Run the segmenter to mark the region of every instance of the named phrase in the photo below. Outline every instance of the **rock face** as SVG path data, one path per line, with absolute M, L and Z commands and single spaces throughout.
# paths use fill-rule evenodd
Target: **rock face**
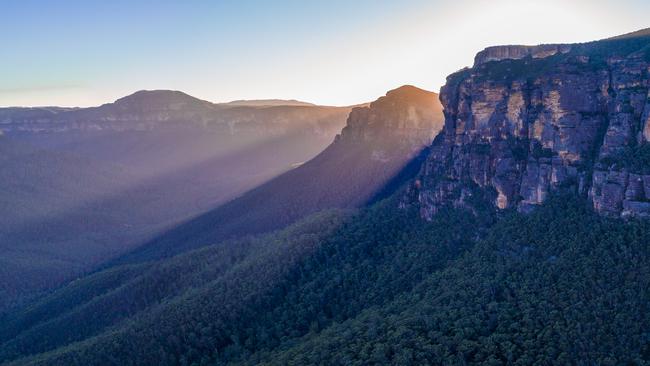
M 509 59 L 522 59 L 527 57 L 538 58 L 543 58 L 555 55 L 559 53 L 563 54 L 569 52 L 572 46 L 563 44 L 559 45 L 550 44 L 552 45 L 523 46 L 521 45 L 510 45 L 489 47 L 477 54 L 474 61 L 474 67 L 492 61 L 499 61 Z
M 258 135 L 265 137 L 299 133 L 320 134 L 330 137 L 339 132 L 351 107 L 335 107 L 319 106 L 293 101 L 237 101 L 230 103 L 216 104 L 201 100 L 179 91 L 163 90 L 144 91 L 144 90 L 97 107 L 83 108 L 0 108 L 0 130 L 9 133 L 39 132 L 98 131 L 149 131 L 162 128 L 192 128 L 233 135 L 239 134 Z
M 609 216 L 645 216 L 650 214 L 650 174 L 647 143 L 650 138 L 650 38 L 645 31 L 639 35 L 575 45 L 513 46 L 489 48 L 477 55 L 475 67 L 450 75 L 441 92 L 441 100 L 444 107 L 445 125 L 443 132 L 433 145 L 420 177 L 410 190 L 410 197 L 416 197 L 423 217 L 429 218 L 445 205 L 474 208 L 479 204 L 488 203 L 500 209 L 515 208 L 525 211 L 543 202 L 552 191 L 570 190 L 589 198 L 597 211 Z
M 354 108 L 349 115 L 346 126 L 337 138 L 337 143 L 344 144 L 369 144 L 376 147 L 372 155 L 379 156 L 390 155 L 389 150 L 404 150 L 407 154 L 416 153 L 430 144 L 443 127 L 444 119 L 442 112 L 442 106 L 436 93 L 423 90 L 410 85 L 406 85 L 390 91 L 384 96 L 371 103 L 367 106 Z
M 239 197 L 182 225 L 139 249 L 123 260 L 130 261 L 164 257 L 211 242 L 243 235 L 256 234 L 279 229 L 313 213 L 332 208 L 355 208 L 386 197 L 417 175 L 426 155 L 426 149 L 442 128 L 444 121 L 441 105 L 437 94 L 410 86 L 404 86 L 389 92 L 367 106 L 354 108 L 349 115 L 346 126 L 333 142 L 323 151 L 312 159 L 261 185 Z

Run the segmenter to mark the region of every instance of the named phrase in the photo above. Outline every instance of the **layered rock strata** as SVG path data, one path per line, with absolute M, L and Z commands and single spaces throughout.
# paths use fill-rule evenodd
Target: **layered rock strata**
M 609 216 L 650 216 L 650 149 L 647 144 L 650 139 L 650 37 L 642 33 L 637 37 L 628 37 L 574 45 L 548 45 L 536 47 L 519 47 L 491 48 L 477 54 L 475 66 L 452 74 L 441 91 L 441 101 L 444 107 L 445 125 L 441 135 L 432 146 L 431 153 L 418 179 L 411 188 L 410 198 L 415 196 L 423 217 L 430 218 L 444 205 L 460 206 L 472 208 L 483 202 L 500 209 L 514 208 L 526 211 L 540 204 L 554 191 L 570 190 L 589 199 L 596 211 Z

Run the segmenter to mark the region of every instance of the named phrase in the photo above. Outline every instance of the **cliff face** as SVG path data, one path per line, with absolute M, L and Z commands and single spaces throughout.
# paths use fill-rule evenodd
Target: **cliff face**
M 349 115 L 346 126 L 331 144 L 314 158 L 249 191 L 243 195 L 167 233 L 140 248 L 121 260 L 128 261 L 148 260 L 166 256 L 195 248 L 199 245 L 248 234 L 257 234 L 279 229 L 309 215 L 326 209 L 359 207 L 390 195 L 398 188 L 415 177 L 424 159 L 423 149 L 427 148 L 442 128 L 444 119 L 440 102 L 437 94 L 410 86 L 404 86 L 389 92 L 367 106 L 354 108 Z
M 536 47 L 495 47 L 479 53 L 474 67 L 451 75 L 440 93 L 445 115 L 445 127 L 435 144 L 419 179 L 411 190 L 411 197 L 417 197 L 423 217 L 430 218 L 441 207 L 448 204 L 472 208 L 479 202 L 489 203 L 500 209 L 515 208 L 525 211 L 543 202 L 552 191 L 561 189 L 570 190 L 589 198 L 598 212 L 613 216 L 650 216 L 650 175 L 647 142 L 650 138 L 650 36 L 638 36 L 574 45 L 548 45 Z
M 569 52 L 572 46 L 563 44 L 559 45 L 552 45 L 523 46 L 521 45 L 510 45 L 489 47 L 477 54 L 474 61 L 474 67 L 492 61 L 499 61 L 509 59 L 522 59 L 527 57 L 538 58 L 544 58 L 558 54 L 563 54 Z
M 366 144 L 375 147 L 374 156 L 391 155 L 394 150 L 402 150 L 408 155 L 419 152 L 423 148 L 429 145 L 445 124 L 440 102 L 437 94 L 407 85 L 390 91 L 384 96 L 371 103 L 367 106 L 354 108 L 349 115 L 346 126 L 337 138 L 337 144 Z
M 351 108 L 347 107 L 332 107 L 311 105 L 294 101 L 287 101 L 288 105 L 282 105 L 283 101 L 271 101 L 269 105 L 262 105 L 263 101 L 239 102 L 215 104 L 195 98 L 179 91 L 161 90 L 140 91 L 99 107 L 81 108 L 0 108 L 0 130 L 7 133 L 89 131 L 149 131 L 158 129 L 191 128 L 232 135 L 243 134 L 265 136 L 263 137 L 303 133 L 325 135 L 328 139 L 340 131 Z

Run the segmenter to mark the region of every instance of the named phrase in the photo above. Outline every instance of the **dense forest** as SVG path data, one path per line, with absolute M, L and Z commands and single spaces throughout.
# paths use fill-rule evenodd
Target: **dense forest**
M 219 206 L 200 213 L 68 282 L 61 279 L 19 305 L 0 307 L 0 366 L 178 365 L 650 365 L 650 70 L 650 30 L 616 38 L 577 45 L 499 46 L 480 52 L 475 67 L 451 75 L 438 103 L 436 94 L 407 85 L 394 90 L 366 106 L 352 108 L 343 132 L 317 156 Z M 46 160 L 5 165 L 56 175 L 56 155 L 48 155 Z M 112 183 L 90 170 L 74 179 L 83 187 L 103 188 L 88 182 Z M 82 213 L 71 223 L 111 223 Z M 10 266 L 0 267 L 0 277 L 19 277 Z M 172 200 L 152 212 L 164 213 L 175 208 Z M 24 194 L 22 202 L 39 202 L 42 195 Z M 85 192 L 73 185 L 61 198 Z M 124 208 L 139 207 L 139 201 L 123 199 Z M 74 165 L 93 167 L 84 158 Z M 11 293 L 0 286 L 0 295 Z
M 357 212 L 331 211 L 312 216 L 278 233 L 217 244 L 159 262 L 116 267 L 72 283 L 27 310 L 8 315 L 2 322 L 0 357 L 10 364 L 58 365 L 149 364 L 209 365 L 214 364 L 563 364 L 642 364 L 650 360 L 649 309 L 650 299 L 649 222 L 624 222 L 595 215 L 582 200 L 560 195 L 529 216 L 507 211 L 499 220 L 487 211 L 476 217 L 460 210 L 448 210 L 429 223 L 420 220 L 414 211 L 394 211 L 394 197 Z
M 245 360 L 249 364 L 454 364 L 514 365 L 551 364 L 586 364 L 601 365 L 646 364 L 650 361 L 650 336 L 648 332 L 650 303 L 649 251 L 650 225 L 646 222 L 624 223 L 595 216 L 581 201 L 568 197 L 558 197 L 530 216 L 512 214 L 497 224 L 467 253 L 441 270 L 433 272 L 411 290 L 398 297 L 385 306 L 369 308 L 353 319 L 335 325 L 320 333 L 314 332 L 296 344 L 291 344 L 269 353 L 262 352 Z

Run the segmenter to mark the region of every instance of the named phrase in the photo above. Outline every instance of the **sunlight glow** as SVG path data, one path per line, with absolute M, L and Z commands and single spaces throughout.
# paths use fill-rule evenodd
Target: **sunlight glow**
M 1 18 L 0 42 L 15 51 L 0 60 L 3 81 L 0 90 L 0 105 L 95 105 L 111 101 L 140 89 L 176 89 L 215 102 L 243 99 L 283 98 L 304 100 L 325 105 L 349 105 L 368 101 L 399 85 L 412 84 L 431 90 L 438 90 L 448 74 L 471 64 L 476 53 L 487 46 L 503 44 L 525 44 L 583 42 L 618 35 L 650 26 L 645 15 L 650 12 L 650 2 L 638 0 L 606 1 L 566 0 L 473 0 L 435 1 L 411 0 L 398 3 L 390 1 L 328 2 L 300 2 L 285 0 L 272 6 L 262 1 L 217 2 L 213 4 L 158 2 L 123 11 L 131 2 L 118 1 L 109 6 L 94 2 L 76 2 L 77 29 L 56 24 L 46 29 L 40 16 L 22 9 L 5 9 Z M 66 21 L 64 10 L 51 10 Z M 26 29 L 23 24 L 37 24 L 36 29 Z M 35 2 L 41 8 L 54 5 Z M 103 13 L 110 19 L 95 19 Z M 48 52 L 47 62 L 40 56 Z M 147 16 L 147 28 L 141 23 Z

